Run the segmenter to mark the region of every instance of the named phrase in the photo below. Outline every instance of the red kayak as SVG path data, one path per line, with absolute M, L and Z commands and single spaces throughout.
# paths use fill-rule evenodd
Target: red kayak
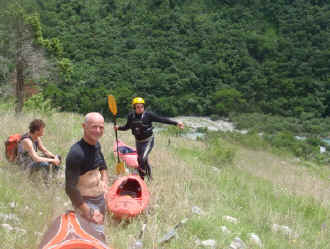
M 102 237 L 94 229 L 87 220 L 83 219 L 77 217 L 73 211 L 68 211 L 68 212 L 56 218 L 47 231 L 44 235 L 42 240 L 38 248 L 41 249 L 105 249 L 110 249 L 105 243 Z
M 138 168 L 138 156 L 135 148 L 132 147 L 127 145 L 120 140 L 118 138 L 118 151 L 120 159 L 125 162 L 126 166 L 130 168 L 134 168 L 134 169 Z M 117 143 L 115 139 L 113 146 L 114 156 L 117 157 Z
M 116 218 L 124 219 L 134 217 L 142 213 L 149 203 L 150 195 L 145 182 L 139 176 L 135 175 L 130 175 L 126 176 L 123 176 L 117 179 L 114 183 L 109 189 L 106 195 L 106 201 L 108 210 L 113 213 Z

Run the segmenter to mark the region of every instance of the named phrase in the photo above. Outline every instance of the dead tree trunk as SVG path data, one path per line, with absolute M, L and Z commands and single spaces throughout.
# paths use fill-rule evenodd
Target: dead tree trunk
M 16 95 L 17 103 L 15 108 L 15 112 L 17 113 L 21 113 L 23 109 L 24 101 L 24 70 L 25 64 L 23 50 L 24 36 L 23 31 L 24 33 L 24 29 L 23 25 L 25 24 L 19 22 L 16 29 L 17 33 L 16 50 Z

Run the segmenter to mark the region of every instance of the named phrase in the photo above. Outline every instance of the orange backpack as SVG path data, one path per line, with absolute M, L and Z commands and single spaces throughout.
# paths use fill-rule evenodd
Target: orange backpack
M 5 142 L 5 153 L 6 157 L 9 162 L 15 162 L 17 157 L 18 144 L 19 140 L 20 142 L 21 136 L 20 134 L 14 134 L 10 136 L 9 136 L 7 140 Z

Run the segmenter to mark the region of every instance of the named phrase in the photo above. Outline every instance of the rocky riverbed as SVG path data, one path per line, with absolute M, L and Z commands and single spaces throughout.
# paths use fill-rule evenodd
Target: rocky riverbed
M 184 123 L 186 127 L 193 128 L 191 129 L 196 130 L 198 128 L 206 128 L 211 131 L 234 131 L 235 129 L 234 125 L 230 122 L 225 120 L 218 120 L 214 121 L 212 120 L 208 117 L 185 116 L 179 116 L 173 119 L 177 120 L 175 121 L 180 121 Z

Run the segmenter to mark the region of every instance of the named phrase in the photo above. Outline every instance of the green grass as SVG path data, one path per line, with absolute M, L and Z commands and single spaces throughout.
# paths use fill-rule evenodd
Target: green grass
M 256 233 L 262 241 L 264 248 L 271 249 L 291 248 L 300 249 L 328 249 L 330 242 L 330 220 L 329 171 L 319 167 L 318 174 L 306 167 L 293 163 L 290 157 L 271 154 L 268 150 L 263 151 L 260 146 L 258 150 L 247 149 L 237 142 L 225 137 L 202 141 L 193 141 L 177 136 L 173 133 L 156 133 L 155 146 L 150 156 L 154 180 L 147 183 L 151 194 L 151 198 L 148 209 L 144 214 L 128 222 L 117 223 L 109 216 L 106 223 L 107 242 L 114 249 L 122 249 L 129 248 L 137 237 L 143 223 L 147 225 L 143 238 L 144 248 L 175 248 L 179 249 L 202 248 L 194 243 L 197 239 L 202 240 L 213 239 L 217 241 L 217 248 L 228 248 L 234 237 L 239 237 L 251 248 L 258 248 L 248 241 L 248 233 Z M 63 181 L 46 188 L 37 181 L 29 181 L 22 171 L 9 164 L 1 156 L 0 165 L 0 213 L 15 215 L 19 220 L 6 220 L 0 215 L 0 224 L 6 223 L 18 230 L 9 233 L 0 226 L 0 248 L 36 248 L 48 226 L 54 218 L 72 207 L 64 191 Z M 10 133 L 26 131 L 29 122 L 35 117 L 40 117 L 46 121 L 46 133 L 43 139 L 44 143 L 51 151 L 62 155 L 64 159 L 71 145 L 82 136 L 82 116 L 69 113 L 54 113 L 50 115 L 43 115 L 28 113 L 18 117 L 9 112 L 1 112 L 0 117 L 4 121 L 1 128 L 0 138 L 4 141 Z M 117 159 L 113 157 L 112 146 L 115 137 L 110 123 L 105 126 L 105 134 L 101 141 L 102 148 L 108 165 L 110 179 L 114 180 L 114 167 Z M 183 218 L 188 218 L 188 222 L 177 229 L 178 235 L 165 245 L 159 247 L 158 240 Z M 299 234 L 298 238 L 291 237 L 272 231 L 272 224 L 286 225 Z M 130 145 L 134 145 L 134 140 L 130 132 L 119 132 L 118 137 Z M 238 225 L 231 223 L 223 219 L 226 214 L 239 219 Z M 192 212 L 194 205 L 202 210 L 201 216 Z M 227 235 L 221 231 L 220 226 L 225 226 L 232 232 Z M 322 187 L 314 191 L 316 180 Z M 13 202 L 17 203 L 14 208 L 9 205 Z M 27 231 L 23 234 L 19 229 Z

